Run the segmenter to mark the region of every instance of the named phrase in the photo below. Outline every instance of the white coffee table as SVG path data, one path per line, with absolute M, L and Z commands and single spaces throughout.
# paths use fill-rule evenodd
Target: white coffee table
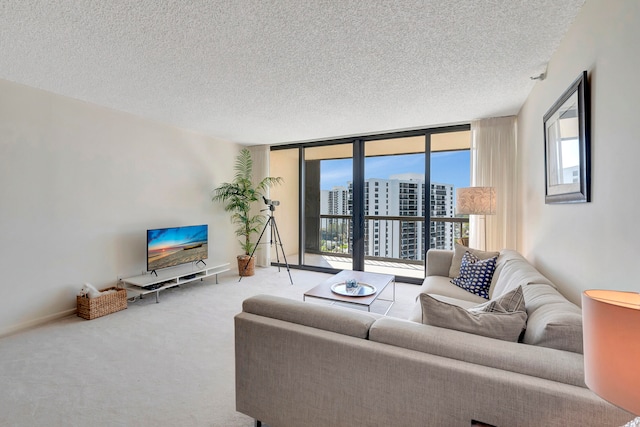
M 309 297 L 332 301 L 333 303 L 340 302 L 366 307 L 369 312 L 371 311 L 371 306 L 376 300 L 387 301 L 391 303 L 384 313 L 386 315 L 395 302 L 395 276 L 383 274 L 348 270 L 344 270 L 339 273 L 331 277 L 303 294 L 303 300 Z M 336 284 L 342 283 L 351 279 L 369 285 L 373 286 L 377 289 L 374 294 L 366 296 L 349 296 L 336 293 L 330 288 Z M 393 285 L 393 294 L 392 299 L 379 298 L 382 293 L 391 282 Z

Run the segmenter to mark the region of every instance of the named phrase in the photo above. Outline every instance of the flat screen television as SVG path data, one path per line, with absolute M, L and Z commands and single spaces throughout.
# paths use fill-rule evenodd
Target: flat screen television
M 208 257 L 208 225 L 204 225 L 184 226 L 178 227 L 147 230 L 147 271 L 152 271 L 188 263 L 193 262 L 204 262 Z

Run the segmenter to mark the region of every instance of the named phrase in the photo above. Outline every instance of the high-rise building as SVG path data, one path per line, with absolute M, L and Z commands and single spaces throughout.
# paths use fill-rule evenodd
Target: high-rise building
M 326 191 L 328 199 L 326 202 L 326 212 L 320 212 L 322 213 L 332 215 L 349 215 L 349 200 L 350 194 L 349 190 L 345 187 L 341 186 L 335 186 L 332 190 Z M 322 209 L 322 200 L 321 202 L 321 211 Z
M 321 231 L 322 237 L 321 246 L 321 250 L 332 252 L 345 253 L 351 253 L 350 228 L 351 221 L 344 218 L 329 217 L 321 221 Z M 342 186 L 337 186 L 329 190 L 321 190 L 320 214 L 324 215 L 350 215 L 350 190 Z
M 444 222 L 437 221 L 437 218 L 454 218 L 453 186 L 449 184 L 432 183 L 430 191 L 431 205 L 431 211 L 430 215 L 432 219 L 430 227 L 430 248 L 439 249 L 453 249 L 454 237 L 454 224 L 451 222 Z
M 426 206 L 424 177 L 419 174 L 392 175 L 389 179 L 373 178 L 366 179 L 364 184 L 365 238 L 365 255 L 375 257 L 414 260 L 422 260 L 424 256 L 425 226 L 419 218 L 424 217 Z M 430 194 L 431 218 L 446 217 L 453 218 L 453 185 L 447 184 L 431 183 Z M 326 211 L 320 213 L 332 215 L 350 215 L 352 211 L 352 184 L 348 183 L 348 187 L 335 187 L 331 190 L 323 193 L 323 197 L 327 197 L 326 203 L 321 201 L 321 206 L 326 206 Z M 431 248 L 448 249 L 453 248 L 453 223 L 432 221 L 429 230 L 428 244 Z M 417 217 L 412 219 L 403 217 Z

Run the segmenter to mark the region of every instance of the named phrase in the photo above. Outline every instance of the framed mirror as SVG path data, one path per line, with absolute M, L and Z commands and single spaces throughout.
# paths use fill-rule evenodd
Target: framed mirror
M 587 72 L 583 71 L 579 78 L 568 88 L 544 116 L 545 160 L 546 180 L 545 204 L 590 202 L 590 106 L 587 76 Z

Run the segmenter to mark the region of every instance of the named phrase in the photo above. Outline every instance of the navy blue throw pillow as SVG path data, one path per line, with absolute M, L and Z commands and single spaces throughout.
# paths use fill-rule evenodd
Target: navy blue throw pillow
M 489 290 L 491 282 L 496 266 L 497 257 L 493 257 L 485 260 L 481 260 L 476 256 L 467 250 L 462 258 L 459 276 L 451 280 L 451 283 L 467 291 L 487 299 L 489 298 Z

